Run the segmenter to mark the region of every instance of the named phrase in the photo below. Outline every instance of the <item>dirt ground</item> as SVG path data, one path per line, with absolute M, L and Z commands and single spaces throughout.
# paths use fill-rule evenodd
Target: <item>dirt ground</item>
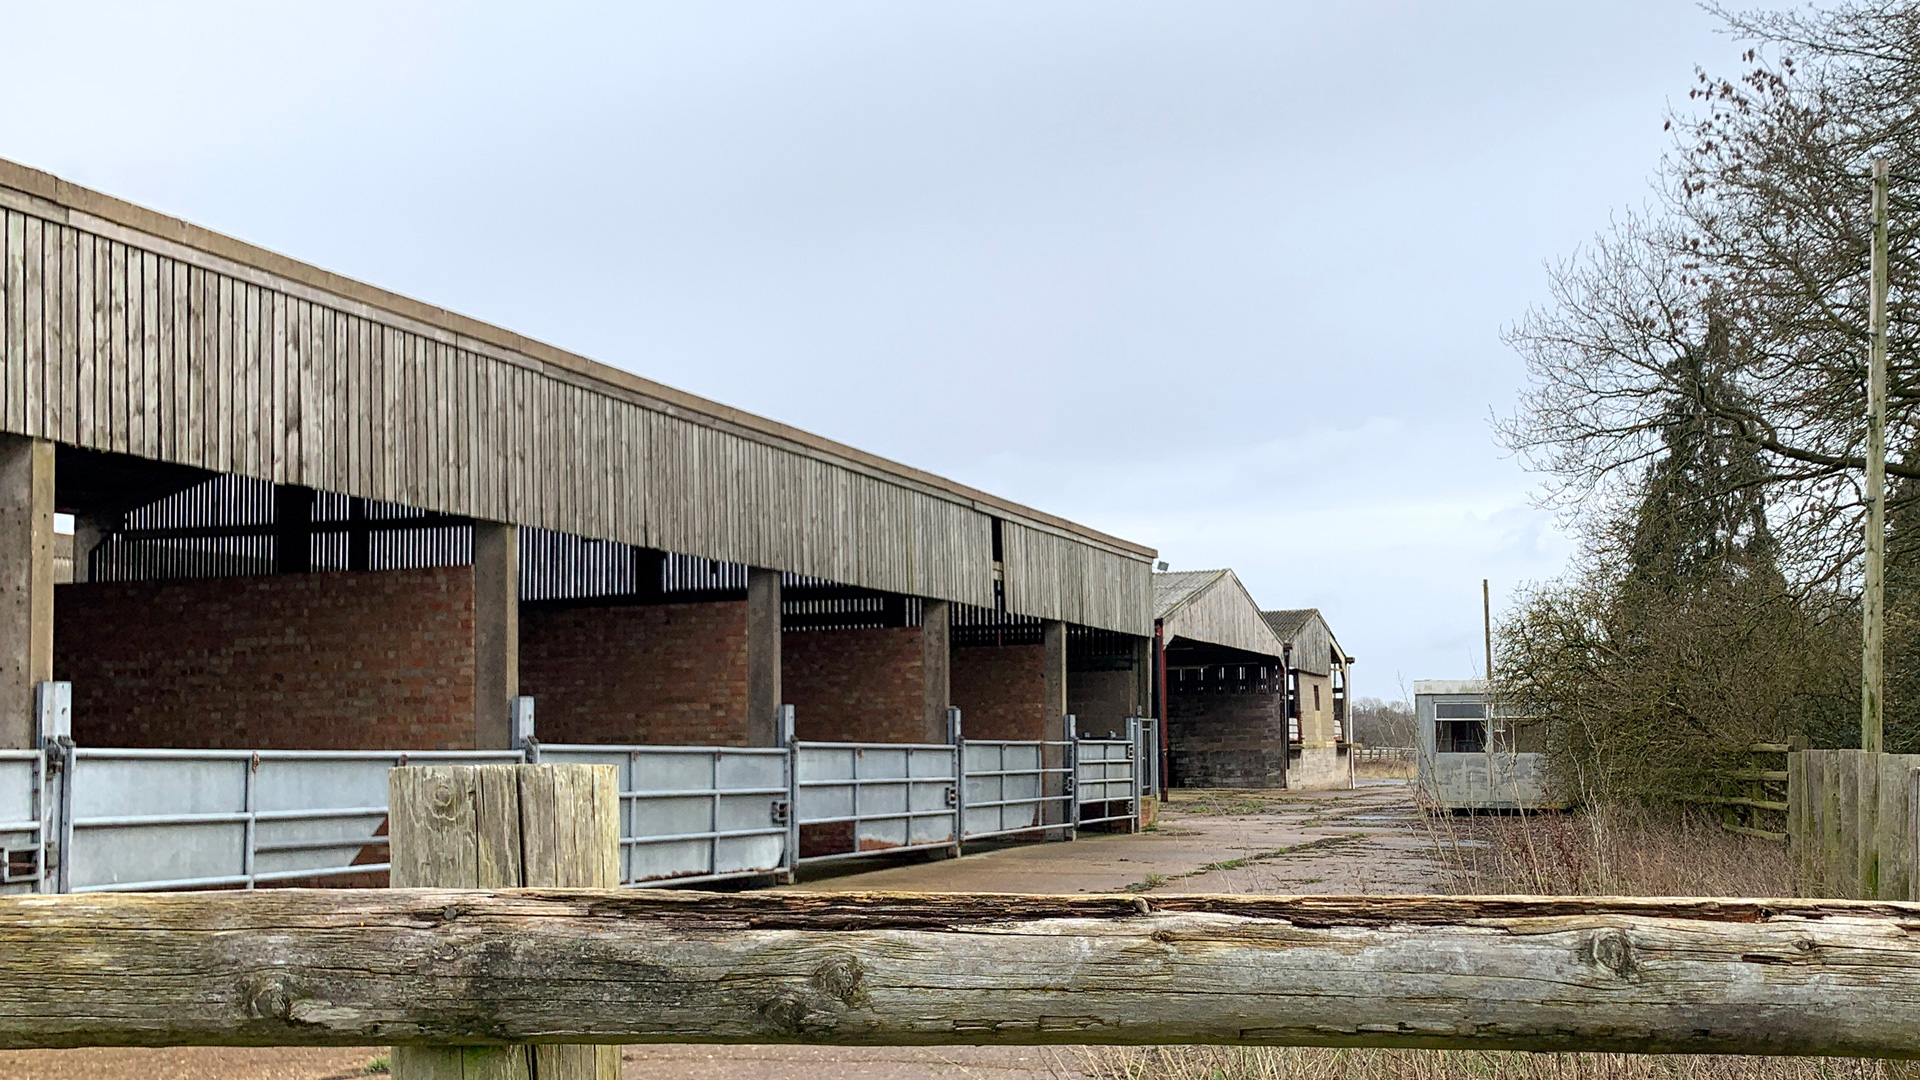
M 1407 783 L 1395 780 L 1363 780 L 1356 790 L 1313 793 L 1277 791 L 1179 791 L 1152 830 L 1135 834 L 1090 835 L 1074 841 L 1001 847 L 956 859 L 881 865 L 815 878 L 784 888 L 815 891 L 1258 893 L 1379 894 L 1440 891 L 1439 868 Z M 1087 1076 L 1079 1050 L 1017 1047 L 865 1048 L 659 1045 L 625 1047 L 623 1073 L 627 1080 L 720 1080 L 733 1077 L 782 1080 L 1078 1080 Z M 0 1052 L 0 1080 L 344 1080 L 362 1075 L 384 1049 L 257 1049 L 82 1050 Z

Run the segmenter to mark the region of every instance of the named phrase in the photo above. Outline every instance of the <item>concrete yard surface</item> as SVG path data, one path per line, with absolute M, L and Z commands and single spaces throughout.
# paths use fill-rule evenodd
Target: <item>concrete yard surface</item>
M 856 872 L 809 878 L 787 888 L 811 891 L 873 891 L 1053 893 L 1114 892 L 1325 894 L 1411 893 L 1439 891 L 1441 874 L 1431 855 L 1433 847 L 1407 781 L 1362 781 L 1356 789 L 1307 792 L 1268 790 L 1176 790 L 1153 829 L 1135 834 L 1084 834 L 1075 841 L 1004 846 L 955 859 L 875 864 Z

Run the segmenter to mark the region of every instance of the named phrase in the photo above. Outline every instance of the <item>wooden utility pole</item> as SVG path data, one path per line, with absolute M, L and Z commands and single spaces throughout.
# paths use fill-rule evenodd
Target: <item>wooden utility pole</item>
M 1866 494 L 1865 577 L 1863 593 L 1863 679 L 1861 701 L 1861 747 L 1870 754 L 1883 751 L 1883 650 L 1885 626 L 1884 593 L 1885 522 L 1885 433 L 1887 382 L 1888 209 L 1888 162 L 1882 157 L 1873 161 L 1870 326 L 1870 349 L 1866 435 Z
M 1490 685 L 1494 677 L 1494 670 L 1491 640 L 1490 591 L 1488 579 L 1483 579 L 1483 630 L 1484 638 L 1486 679 Z

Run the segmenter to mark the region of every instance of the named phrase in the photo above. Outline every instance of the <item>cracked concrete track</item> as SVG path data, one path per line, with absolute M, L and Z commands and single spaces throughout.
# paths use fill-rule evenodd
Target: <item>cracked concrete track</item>
M 972 853 L 962 859 L 879 866 L 867 871 L 808 880 L 789 888 L 813 891 L 1025 892 L 1030 893 L 1110 892 L 1328 894 L 1439 892 L 1439 871 L 1408 785 L 1402 781 L 1364 781 L 1358 789 L 1322 792 L 1256 791 L 1176 791 L 1153 830 L 1135 834 L 1093 834 L 1069 843 L 1028 844 Z

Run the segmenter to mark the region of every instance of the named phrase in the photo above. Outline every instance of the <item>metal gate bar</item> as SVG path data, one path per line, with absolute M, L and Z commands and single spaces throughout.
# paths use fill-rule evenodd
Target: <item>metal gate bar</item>
M 0 893 L 42 891 L 45 877 L 48 818 L 46 803 L 46 755 L 40 750 L 0 750 Z
M 390 868 L 385 856 L 386 772 L 395 765 L 435 763 L 519 763 L 520 751 L 353 751 L 109 749 L 75 747 L 65 750 L 66 813 L 58 868 L 59 892 L 255 886 L 264 883 L 383 872 Z
M 948 744 L 794 742 L 794 823 L 796 827 L 850 824 L 852 850 L 798 855 L 797 862 L 810 863 L 896 852 L 954 847 L 959 838 L 958 747 Z
M 621 884 L 626 887 L 654 887 L 767 875 L 788 870 L 789 750 L 782 748 L 628 746 L 539 744 L 529 756 L 548 763 L 612 764 L 618 771 L 621 807 Z

